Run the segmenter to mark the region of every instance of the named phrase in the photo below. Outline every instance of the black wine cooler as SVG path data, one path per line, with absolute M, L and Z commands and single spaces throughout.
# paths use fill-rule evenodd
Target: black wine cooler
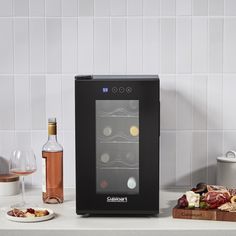
M 143 75 L 135 76 L 75 76 L 75 113 L 76 135 L 76 214 L 156 214 L 159 212 L 159 145 L 160 123 L 159 82 L 158 76 Z

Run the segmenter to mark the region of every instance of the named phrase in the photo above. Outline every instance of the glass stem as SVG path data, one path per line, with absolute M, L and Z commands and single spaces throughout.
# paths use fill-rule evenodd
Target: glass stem
M 24 176 L 22 176 L 22 182 L 21 180 L 22 190 L 22 202 L 24 205 L 25 201 L 25 189 Z

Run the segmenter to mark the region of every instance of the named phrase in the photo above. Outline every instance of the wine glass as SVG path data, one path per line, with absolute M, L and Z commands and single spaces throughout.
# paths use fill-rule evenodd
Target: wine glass
M 11 207 L 22 207 L 26 206 L 25 197 L 25 188 L 24 177 L 31 174 L 35 172 L 37 168 L 36 165 L 36 159 L 33 150 L 29 149 L 17 149 L 12 152 L 9 163 L 9 169 L 10 173 L 17 175 L 21 177 L 22 194 L 22 198 L 21 202 L 18 203 Z

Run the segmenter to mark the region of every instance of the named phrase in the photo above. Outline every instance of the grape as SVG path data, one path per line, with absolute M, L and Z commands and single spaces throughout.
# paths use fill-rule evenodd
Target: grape
M 28 208 L 27 211 L 28 212 L 32 214 L 36 213 L 35 212 L 35 210 L 31 208 Z
M 182 197 L 178 199 L 178 204 L 176 205 L 180 208 L 184 208 L 188 206 L 188 202 L 186 196 L 187 195 L 183 195 Z

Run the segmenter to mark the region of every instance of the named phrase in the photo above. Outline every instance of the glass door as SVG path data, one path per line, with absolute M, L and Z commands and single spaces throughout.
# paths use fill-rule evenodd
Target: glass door
M 106 194 L 110 193 L 117 194 L 139 194 L 139 100 L 96 100 L 96 143 L 96 193 L 101 194 Z

